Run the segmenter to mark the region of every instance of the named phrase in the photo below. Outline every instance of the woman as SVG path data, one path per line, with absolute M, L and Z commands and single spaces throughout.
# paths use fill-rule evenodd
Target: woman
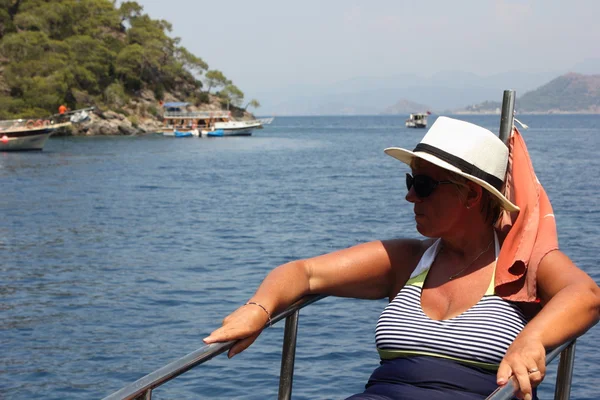
M 413 204 L 416 226 L 425 239 L 397 239 L 367 243 L 309 259 L 295 261 L 279 266 L 269 273 L 250 301 L 224 319 L 223 326 L 203 340 L 208 343 L 240 339 L 229 351 L 229 358 L 242 351 L 254 342 L 272 315 L 283 310 L 301 297 L 310 294 L 320 294 L 369 299 L 388 298 L 390 302 L 381 315 L 376 328 L 376 343 L 382 361 L 367 383 L 365 392 L 350 399 L 469 399 L 484 398 L 514 375 L 519 385 L 519 397 L 530 399 L 536 394 L 534 389 L 545 377 L 545 351 L 583 333 L 598 321 L 600 309 L 600 290 L 594 281 L 556 248 L 543 255 L 536 271 L 529 271 L 537 289 L 535 296 L 543 308 L 532 318 L 525 307 L 497 294 L 496 277 L 503 272 L 495 269 L 503 237 L 494 227 L 502 210 L 516 213 L 520 209 L 502 194 L 508 159 L 508 149 L 492 132 L 472 124 L 440 116 L 413 152 L 398 148 L 385 149 L 387 154 L 409 165 L 413 173 L 406 175 L 407 201 Z

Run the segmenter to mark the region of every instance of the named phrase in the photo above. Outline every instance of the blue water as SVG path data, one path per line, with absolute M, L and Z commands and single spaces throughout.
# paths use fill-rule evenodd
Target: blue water
M 173 139 L 156 135 L 133 137 L 51 138 L 43 152 L 0 153 L 0 314 L 0 399 L 97 399 L 204 345 L 201 340 L 219 325 L 222 318 L 246 301 L 270 269 L 292 259 L 315 255 L 370 240 L 404 236 L 417 237 L 411 207 L 405 202 L 404 165 L 382 153 L 385 146 L 413 147 L 425 132 L 403 128 L 404 117 L 377 116 L 373 117 L 280 117 L 251 137 Z M 554 204 L 562 249 L 599 283 L 600 194 L 600 116 L 522 116 L 531 129 L 524 133 L 538 175 Z M 338 399 L 360 391 L 379 360 L 374 347 L 374 326 L 386 302 L 328 298 L 301 312 L 293 395 L 294 399 Z M 154 391 L 155 399 L 212 398 L 264 399 L 277 397 L 283 323 L 265 331 L 252 348 L 230 360 L 222 355 Z M 600 397 L 599 328 L 594 328 L 578 341 L 572 399 L 596 399 Z M 497 132 L 499 116 L 460 116 Z M 556 362 L 541 389 L 541 398 L 552 398 Z

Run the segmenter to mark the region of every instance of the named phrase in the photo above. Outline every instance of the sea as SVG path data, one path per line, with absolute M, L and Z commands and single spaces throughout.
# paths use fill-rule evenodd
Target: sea
M 404 128 L 404 116 L 276 116 L 273 123 L 247 137 L 211 138 L 172 138 L 156 134 L 122 137 L 51 137 L 42 152 L 0 153 L 0 399 L 102 399 L 126 385 L 203 346 L 202 339 L 219 326 L 223 318 L 245 302 L 272 268 L 295 259 L 309 257 L 373 240 L 417 236 L 411 205 L 405 201 L 405 165 L 382 153 L 387 146 L 415 147 L 425 131 Z M 600 282 L 598 254 L 600 239 L 600 115 L 552 115 L 518 115 L 530 128 L 522 131 L 537 174 L 553 203 L 562 250 L 596 281 Z M 362 391 L 370 374 L 379 364 L 374 341 L 375 323 L 387 302 L 329 297 L 302 310 L 300 316 L 292 399 L 341 399 Z M 221 355 L 154 390 L 153 399 L 271 399 L 277 397 L 284 322 L 265 330 L 252 347 L 231 359 Z M 572 399 L 600 399 L 600 329 L 594 327 L 577 341 Z M 497 132 L 501 121 L 498 115 L 456 115 Z M 557 360 L 553 363 L 539 391 L 541 399 L 553 399 Z

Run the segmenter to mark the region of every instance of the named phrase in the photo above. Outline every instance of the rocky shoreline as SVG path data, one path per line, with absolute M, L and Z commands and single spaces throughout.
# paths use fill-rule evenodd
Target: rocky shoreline
M 109 136 L 119 136 L 117 135 L 130 136 L 148 134 L 159 132 L 162 124 L 158 118 L 146 118 L 141 122 L 135 124 L 125 115 L 111 110 L 103 112 L 96 110 L 90 113 L 90 117 L 86 122 L 74 124 L 58 132 L 54 136 L 98 136 L 102 135 Z

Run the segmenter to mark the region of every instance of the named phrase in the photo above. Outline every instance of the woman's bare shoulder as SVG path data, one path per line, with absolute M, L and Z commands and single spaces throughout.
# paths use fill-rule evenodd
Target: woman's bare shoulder
M 394 278 L 394 284 L 391 286 L 390 301 L 406 283 L 426 250 L 435 242 L 435 239 L 408 239 L 401 238 L 397 239 L 385 240 L 382 242 L 390 258 L 390 262 Z

